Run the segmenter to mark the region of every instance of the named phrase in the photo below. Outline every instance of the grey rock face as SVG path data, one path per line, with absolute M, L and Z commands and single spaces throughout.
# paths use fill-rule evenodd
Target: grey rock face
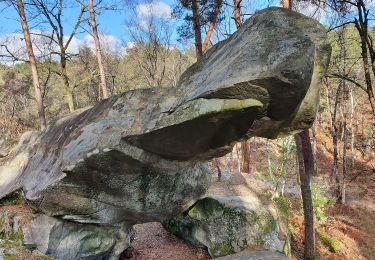
M 324 29 L 318 22 L 299 14 L 279 8 L 270 8 L 256 14 L 244 24 L 242 28 L 226 40 L 212 47 L 204 56 L 201 62 L 192 66 L 185 72 L 176 88 L 150 89 L 138 89 L 109 98 L 92 107 L 75 112 L 61 119 L 41 134 L 29 133 L 22 138 L 18 148 L 13 151 L 10 159 L 0 167 L 0 198 L 17 189 L 22 189 L 29 202 L 42 213 L 61 219 L 81 223 L 104 225 L 129 225 L 150 221 L 162 221 L 176 216 L 187 209 L 204 194 L 210 184 L 208 168 L 203 161 L 229 152 L 235 142 L 254 136 L 274 138 L 310 127 L 315 117 L 321 80 L 328 65 L 330 50 Z
M 31 227 L 24 230 L 24 244 L 31 249 L 37 249 L 40 253 L 47 254 L 56 259 L 117 259 L 128 246 L 130 242 L 128 237 L 127 230 L 123 226 L 111 227 L 101 227 L 89 224 L 85 225 L 72 222 L 63 221 L 45 215 L 41 215 L 33 220 Z
M 276 214 L 276 210 L 270 205 L 264 205 L 258 197 L 254 196 L 243 197 L 235 196 L 226 197 L 218 196 L 213 197 L 207 197 L 199 201 L 186 212 L 178 217 L 164 223 L 165 228 L 177 236 L 189 242 L 198 247 L 207 248 L 212 257 L 217 257 L 237 253 L 247 248 L 256 246 L 275 251 L 283 251 L 285 241 L 280 240 L 278 236 L 279 231 Z
M 9 153 L 9 147 L 5 140 L 4 139 L 0 139 L 0 158 L 6 157 Z

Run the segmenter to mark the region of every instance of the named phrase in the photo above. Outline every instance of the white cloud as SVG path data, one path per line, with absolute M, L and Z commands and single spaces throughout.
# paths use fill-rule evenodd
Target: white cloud
M 308 2 L 302 2 L 296 1 L 294 5 L 295 10 L 305 15 L 313 18 L 321 22 L 324 22 L 326 18 L 326 13 L 320 8 L 312 3 Z
M 127 48 L 123 46 L 122 41 L 118 38 L 112 35 L 108 34 L 100 34 L 99 37 L 102 50 L 104 52 L 121 55 L 125 53 Z M 92 36 L 87 34 L 88 35 L 85 35 L 84 39 L 79 42 L 79 47 L 86 46 L 92 49 L 93 50 L 95 50 L 95 43 Z
M 127 42 L 127 49 L 130 49 L 136 46 L 136 43 L 132 41 L 128 41 L 130 42 Z
M 159 1 L 153 1 L 153 2 L 146 4 L 141 4 L 137 5 L 136 9 L 137 13 L 140 17 L 146 17 L 153 16 L 166 19 L 171 19 L 172 17 L 172 11 L 171 7 L 167 4 L 163 2 Z
M 140 20 L 138 24 L 142 29 L 147 30 L 151 28 L 151 23 L 149 21 L 145 20 Z
M 9 55 L 8 51 L 12 53 L 16 57 L 22 60 L 27 60 L 27 53 L 23 34 L 17 33 L 12 33 L 10 34 L 0 35 L 0 56 Z M 58 52 L 59 49 L 56 43 L 50 44 L 50 39 L 39 34 L 48 34 L 45 32 L 37 31 L 33 31 L 31 36 L 35 55 L 39 58 L 47 58 L 47 55 L 52 51 Z M 120 39 L 110 34 L 99 35 L 102 49 L 105 52 L 120 55 L 126 54 L 126 47 L 124 47 Z M 95 51 L 95 44 L 91 35 L 86 34 L 82 39 L 75 37 L 73 37 L 66 52 L 72 54 L 78 54 L 80 47 L 86 46 Z M 0 63 L 11 65 L 13 62 L 13 58 L 0 57 Z M 63 39 L 65 42 L 69 39 L 67 37 Z M 54 59 L 58 58 L 56 54 Z

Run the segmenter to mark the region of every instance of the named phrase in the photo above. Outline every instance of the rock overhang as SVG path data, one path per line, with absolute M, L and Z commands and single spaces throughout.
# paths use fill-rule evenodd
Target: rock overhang
M 25 149 L 31 155 L 15 179 L 2 189 L 1 197 L 12 189 L 23 188 L 27 198 L 36 202 L 36 207 L 50 215 L 64 216 L 74 221 L 91 221 L 95 223 L 114 223 L 124 221 L 120 216 L 125 214 L 129 223 L 137 219 L 150 220 L 172 216 L 201 195 L 209 184 L 208 173 L 203 161 L 229 152 L 235 142 L 254 136 L 274 138 L 309 128 L 314 119 L 318 102 L 319 87 L 329 60 L 329 48 L 325 31 L 318 22 L 299 14 L 278 8 L 271 8 L 256 14 L 237 32 L 228 39 L 212 47 L 203 57 L 201 62 L 193 65 L 183 75 L 176 88 L 146 89 L 137 89 L 110 98 L 84 111 L 80 111 L 58 121 L 39 136 L 33 147 Z M 171 193 L 175 191 L 165 183 L 180 183 L 180 190 L 187 199 L 168 200 L 166 195 L 157 204 L 152 191 L 135 195 L 128 183 L 134 183 L 136 188 L 152 187 L 153 183 L 161 184 L 154 187 L 154 191 L 162 187 L 169 187 Z M 75 197 L 80 209 L 71 208 L 68 201 L 61 200 L 61 196 L 54 197 L 56 192 Z M 163 208 L 164 202 L 178 205 L 164 215 L 151 205 Z M 196 183 L 184 191 L 184 181 Z M 203 180 L 201 187 L 195 180 Z M 150 174 L 160 179 L 147 178 Z M 183 172 L 187 173 L 185 181 L 182 176 Z
M 233 36 L 209 49 L 200 62 L 191 67 L 183 74 L 176 88 L 142 89 L 132 90 L 100 102 L 96 106 L 69 115 L 59 120 L 42 133 L 24 139 L 5 165 L 0 166 L 0 198 L 21 187 L 32 205 L 41 212 L 61 221 L 67 221 L 74 226 L 74 222 L 108 226 L 124 225 L 128 226 L 149 221 L 162 221 L 177 215 L 190 207 L 205 193 L 211 183 L 210 172 L 204 161 L 229 152 L 235 142 L 254 136 L 273 138 L 295 133 L 310 127 L 314 120 L 318 105 L 320 84 L 329 63 L 330 49 L 325 30 L 318 22 L 299 14 L 280 8 L 271 8 L 255 13 Z M 13 166 L 15 175 L 3 178 Z

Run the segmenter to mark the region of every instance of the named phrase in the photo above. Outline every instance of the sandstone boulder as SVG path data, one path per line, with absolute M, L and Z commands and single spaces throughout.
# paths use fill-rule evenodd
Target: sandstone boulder
M 96 106 L 78 111 L 59 120 L 40 134 L 30 133 L 23 137 L 18 148 L 9 156 L 9 160 L 0 167 L 0 198 L 15 190 L 22 189 L 29 204 L 41 213 L 63 220 L 101 227 L 122 225 L 130 226 L 136 223 L 167 220 L 185 211 L 201 197 L 210 185 L 210 174 L 204 161 L 229 152 L 235 142 L 254 136 L 273 138 L 300 131 L 311 126 L 317 110 L 319 87 L 329 61 L 330 50 L 324 28 L 316 21 L 297 13 L 279 8 L 269 8 L 255 14 L 232 36 L 211 48 L 198 63 L 192 66 L 183 74 L 177 87 L 173 88 L 143 89 L 132 90 L 100 102 Z

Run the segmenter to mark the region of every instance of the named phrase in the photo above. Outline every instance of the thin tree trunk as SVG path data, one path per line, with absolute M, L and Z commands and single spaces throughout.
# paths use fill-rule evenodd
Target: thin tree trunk
M 240 148 L 236 146 L 240 145 L 238 144 L 235 145 L 236 149 L 237 160 L 238 164 L 237 162 L 238 173 L 241 174 L 241 167 L 240 160 L 241 162 L 240 151 L 239 153 Z
M 75 110 L 74 94 L 73 91 L 70 86 L 68 75 L 67 76 L 66 63 L 65 52 L 63 51 L 61 51 L 60 65 L 61 69 L 61 73 L 64 85 L 65 90 L 66 100 L 68 107 L 70 113 L 74 112 Z
M 241 13 L 241 4 L 242 0 L 233 0 L 234 6 L 234 19 L 237 30 L 238 29 L 242 26 Z
M 343 144 L 342 161 L 343 165 L 342 166 L 342 180 L 340 194 L 340 200 L 341 204 L 345 204 L 346 202 L 346 189 L 347 169 L 347 129 L 346 118 L 344 118 L 344 124 L 343 129 L 344 127 L 343 134 Z
M 337 199 L 340 195 L 340 181 L 338 169 L 339 155 L 339 136 L 338 138 L 339 133 L 337 125 L 337 109 L 341 99 L 342 85 L 343 81 L 341 81 L 337 89 L 335 97 L 335 102 L 331 116 L 331 132 L 333 144 L 333 163 L 331 175 L 331 181 L 332 185 L 334 180 L 335 182 L 335 190 Z
M 370 156 L 371 150 L 373 146 L 373 143 L 375 139 L 374 132 L 375 134 L 375 126 L 374 128 L 375 123 L 374 121 L 371 125 L 370 123 L 370 128 L 368 132 L 367 142 L 366 140 L 365 145 L 363 156 L 364 161 L 365 160 L 368 160 Z
M 370 71 L 368 47 L 371 48 L 371 44 L 369 47 L 368 22 L 368 14 L 363 1 L 359 0 L 356 4 L 358 12 L 358 19 L 355 20 L 355 26 L 360 36 L 361 42 L 361 53 L 365 78 L 366 85 L 368 97 L 372 110 L 374 116 L 375 118 L 375 101 L 374 92 L 372 86 L 372 81 Z M 370 57 L 371 59 L 371 54 Z
M 372 83 L 369 66 L 367 50 L 367 46 L 363 42 L 361 45 L 362 53 L 363 67 L 365 76 L 365 80 L 366 84 L 368 97 L 372 110 L 374 117 L 375 115 L 375 99 L 374 94 L 372 90 Z M 361 43 L 363 40 L 361 36 L 361 38 Z
M 242 158 L 241 171 L 246 173 L 250 173 L 252 172 L 251 161 L 251 155 L 252 151 L 250 148 L 250 141 L 243 141 L 241 142 Z M 233 0 L 234 8 L 234 17 L 236 28 L 238 29 L 242 26 L 241 15 L 241 4 L 242 0 Z
M 291 10 L 292 10 L 293 2 L 292 0 L 283 0 L 282 2 L 283 8 L 285 8 Z
M 257 170 L 257 164 L 256 166 L 257 160 L 257 144 L 256 137 L 253 137 L 253 142 L 251 146 L 251 163 L 250 167 L 251 167 L 250 173 L 256 172 Z
M 46 128 L 46 120 L 45 113 L 42 96 L 39 81 L 39 77 L 38 75 L 36 59 L 34 54 L 33 49 L 32 43 L 29 31 L 25 13 L 23 4 L 22 0 L 18 0 L 17 2 L 19 14 L 24 35 L 30 64 L 33 82 L 36 102 L 39 116 L 40 124 L 40 129 L 43 130 Z
M 314 160 L 312 154 L 311 142 L 308 130 L 305 130 L 299 134 L 295 135 L 295 139 L 297 148 L 299 165 L 299 172 L 301 192 L 304 212 L 305 229 L 304 232 L 305 237 L 304 256 L 305 260 L 315 259 L 315 241 L 314 218 L 313 209 L 311 188 L 310 186 L 311 178 L 314 172 Z
M 352 87 L 350 90 L 351 109 L 350 116 L 350 120 L 351 138 L 350 146 L 351 162 L 351 168 L 354 168 L 355 160 L 356 158 L 354 146 L 355 144 L 355 136 L 356 128 L 354 125 L 354 121 L 355 103 L 353 91 Z
M 251 172 L 251 167 L 250 163 L 251 154 L 250 145 L 248 141 L 243 141 L 242 143 L 241 141 L 242 155 L 242 172 L 249 173 Z M 236 26 L 237 30 L 238 29 L 242 26 L 241 15 L 241 5 L 242 0 L 233 0 L 234 6 L 234 18 Z
M 222 176 L 222 172 L 220 168 L 219 162 L 217 158 L 214 158 L 214 162 L 217 169 L 218 175 L 218 180 L 220 183 Z
M 192 0 L 192 4 L 193 20 L 193 26 L 194 30 L 195 40 L 196 53 L 197 61 L 201 61 L 200 60 L 203 54 L 202 43 L 201 29 L 200 20 L 199 8 L 198 4 L 198 0 Z
M 101 87 L 103 98 L 103 99 L 107 99 L 109 97 L 108 90 L 106 83 L 105 73 L 103 64 L 102 59 L 101 48 L 97 27 L 95 15 L 94 5 L 93 0 L 89 0 L 88 3 L 88 8 L 90 13 L 92 32 L 93 30 L 93 36 L 95 44 L 96 50 L 96 55 L 98 64 L 101 83 Z M 100 93 L 99 95 L 99 100 L 100 98 Z
M 212 19 L 210 22 L 209 28 L 208 30 L 202 46 L 202 52 L 204 53 L 206 50 L 209 44 L 213 31 L 215 27 L 222 3 L 222 0 L 217 0 L 216 3 L 215 9 L 214 10 Z
M 60 57 L 60 71 L 56 72 L 61 78 L 64 84 L 65 98 L 70 112 L 74 112 L 75 108 L 74 91 L 74 87 L 70 87 L 69 77 L 68 77 L 66 65 L 68 57 L 67 52 L 70 44 L 74 38 L 78 31 L 84 15 L 86 9 L 82 3 L 78 1 L 80 8 L 80 12 L 75 24 L 74 25 L 70 34 L 71 35 L 65 35 L 64 32 L 63 20 L 61 19 L 64 17 L 63 12 L 64 8 L 63 4 L 64 0 L 57 0 L 55 1 L 37 1 L 38 10 L 40 15 L 44 16 L 45 22 L 49 23 L 53 30 L 53 34 L 56 38 L 55 42 L 56 41 L 59 47 L 59 52 L 57 53 Z M 53 4 L 53 9 L 48 6 Z
M 250 173 L 250 152 L 251 154 L 250 146 L 250 142 L 248 141 L 242 141 L 241 143 L 242 159 L 241 168 L 241 172 L 248 173 Z
M 272 182 L 275 182 L 275 178 L 273 172 L 273 161 L 272 163 L 270 144 L 270 140 L 267 139 L 266 144 L 266 151 L 267 155 L 268 169 L 269 175 L 271 179 Z M 272 197 L 276 196 L 274 195 L 276 194 L 272 194 Z

